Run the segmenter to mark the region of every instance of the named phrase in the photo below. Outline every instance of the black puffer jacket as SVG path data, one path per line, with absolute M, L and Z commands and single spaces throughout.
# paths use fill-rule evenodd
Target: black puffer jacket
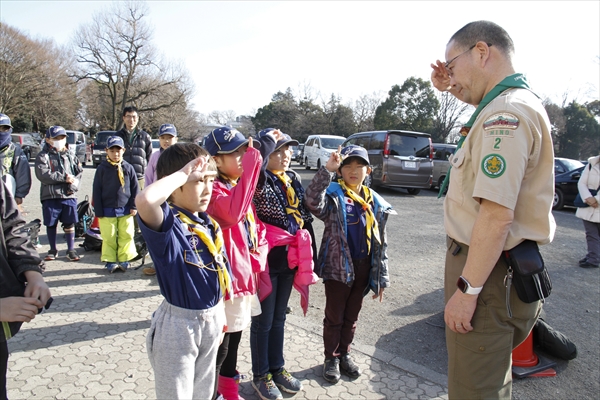
M 25 225 L 25 221 L 19 212 L 16 204 L 5 184 L 1 181 L 0 186 L 0 236 L 1 240 L 0 251 L 0 299 L 15 296 L 24 296 L 26 278 L 23 272 L 32 271 L 42 272 L 40 268 L 42 261 L 38 253 L 33 246 L 27 233 L 20 229 Z M 0 322 L 0 342 L 4 342 L 19 331 L 22 322 Z
M 144 131 L 136 128 L 132 135 L 124 127 L 115 134 L 123 139 L 126 149 L 122 158 L 134 167 L 138 180 L 144 178 L 145 171 L 152 153 L 152 141 L 150 135 Z

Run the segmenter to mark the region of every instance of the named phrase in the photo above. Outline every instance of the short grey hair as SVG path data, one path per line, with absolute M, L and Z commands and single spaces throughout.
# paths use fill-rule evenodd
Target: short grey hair
M 490 44 L 499 49 L 500 52 L 510 59 L 514 53 L 514 44 L 508 33 L 501 27 L 494 22 L 481 20 L 469 23 L 455 33 L 451 38 L 449 43 L 453 41 L 458 48 L 462 49 L 466 49 L 480 41 Z

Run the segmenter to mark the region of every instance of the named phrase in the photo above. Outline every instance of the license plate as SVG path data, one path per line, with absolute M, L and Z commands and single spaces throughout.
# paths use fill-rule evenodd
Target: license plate
M 416 169 L 416 162 L 410 161 L 405 161 L 404 163 L 404 167 L 407 168 L 412 169 Z

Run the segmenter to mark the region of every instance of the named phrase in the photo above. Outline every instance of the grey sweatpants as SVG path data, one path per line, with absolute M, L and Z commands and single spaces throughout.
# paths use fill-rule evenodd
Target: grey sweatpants
M 154 371 L 156 399 L 212 399 L 215 382 L 215 371 L 217 351 L 219 346 L 225 320 L 224 308 L 222 302 L 212 308 L 203 310 L 193 310 L 176 307 L 164 300 L 153 315 L 150 329 L 147 338 L 147 350 L 149 359 Z

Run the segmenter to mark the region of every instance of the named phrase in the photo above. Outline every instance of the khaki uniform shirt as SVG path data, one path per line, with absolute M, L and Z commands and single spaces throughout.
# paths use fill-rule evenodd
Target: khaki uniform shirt
M 490 102 L 480 113 L 462 146 L 449 160 L 452 167 L 449 187 L 444 203 L 444 221 L 447 234 L 456 241 L 470 245 L 472 230 L 480 208 L 480 198 L 497 203 L 514 211 L 514 218 L 503 250 L 508 250 L 527 239 L 546 245 L 553 239 L 556 225 L 551 210 L 554 192 L 554 164 L 553 147 L 548 116 L 539 99 L 527 89 L 509 89 Z

